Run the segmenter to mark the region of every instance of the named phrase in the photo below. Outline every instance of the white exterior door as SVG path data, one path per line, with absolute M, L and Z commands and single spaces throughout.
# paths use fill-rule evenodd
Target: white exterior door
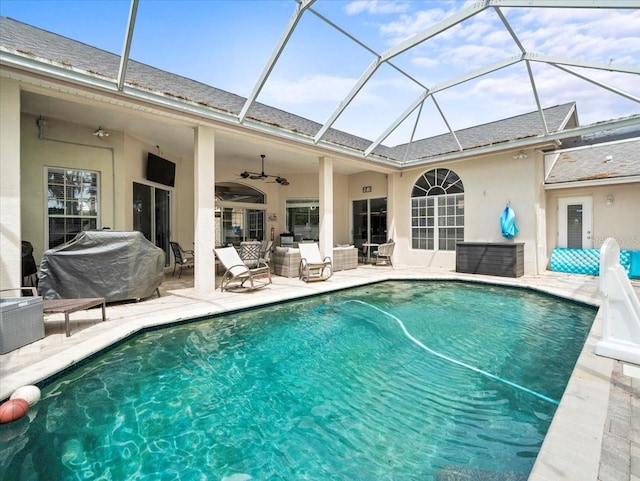
M 558 247 L 582 249 L 589 249 L 593 248 L 592 209 L 592 197 L 588 196 L 581 197 L 561 198 L 558 201 Z

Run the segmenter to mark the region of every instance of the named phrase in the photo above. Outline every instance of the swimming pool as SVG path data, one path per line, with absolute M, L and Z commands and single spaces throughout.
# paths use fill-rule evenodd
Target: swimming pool
M 4 479 L 325 479 L 448 479 L 475 479 L 503 474 L 519 480 L 527 477 L 579 353 L 595 315 L 594 309 L 523 290 L 462 283 L 432 282 L 389 282 L 141 334 L 43 387 L 43 397 L 26 418 L 0 428 L 3 445 L 0 467 Z

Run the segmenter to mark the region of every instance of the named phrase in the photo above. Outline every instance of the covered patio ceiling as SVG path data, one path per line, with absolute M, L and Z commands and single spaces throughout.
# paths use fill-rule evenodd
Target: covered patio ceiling
M 194 158 L 194 131 L 192 127 L 178 123 L 172 123 L 164 119 L 160 120 L 153 116 L 142 116 L 136 113 L 78 102 L 68 99 L 50 97 L 33 91 L 23 90 L 21 96 L 22 112 L 47 119 L 59 119 L 78 124 L 100 127 L 107 133 L 115 131 L 123 132 L 148 144 L 158 146 L 163 150 L 186 159 Z M 259 171 L 261 166 L 261 154 L 266 155 L 267 172 L 294 174 L 317 174 L 319 162 L 318 155 L 285 143 L 276 143 L 257 136 L 233 134 L 220 130 L 216 135 L 216 157 L 238 165 L 238 173 L 244 170 Z M 334 169 L 336 173 L 348 175 L 368 170 L 373 166 L 367 166 L 355 161 L 347 161 L 336 164 Z
M 348 174 L 371 168 L 372 153 L 378 147 L 399 138 L 404 139 L 402 143 L 410 144 L 424 137 L 420 127 L 428 108 L 436 114 L 445 129 L 456 141 L 460 156 L 467 155 L 456 134 L 456 128 L 446 107 L 439 102 L 439 97 L 468 82 L 490 77 L 498 72 L 514 68 L 524 69 L 526 77 L 521 88 L 527 88 L 534 103 L 529 111 L 537 110 L 542 134 L 532 141 L 557 140 L 577 133 L 562 135 L 549 131 L 542 110 L 545 106 L 534 65 L 542 65 L 579 79 L 599 91 L 628 103 L 631 114 L 622 119 L 598 119 L 597 124 L 582 131 L 605 130 L 619 125 L 640 124 L 640 68 L 639 64 L 619 65 L 613 61 L 603 62 L 561 57 L 528 50 L 518 30 L 505 13 L 505 9 L 559 9 L 638 10 L 639 2 L 624 0 L 490 0 L 470 2 L 440 21 L 429 24 L 418 33 L 381 52 L 374 50 L 314 7 L 325 0 L 293 0 L 292 14 L 239 113 L 232 115 L 238 126 L 250 124 L 249 112 L 256 104 L 293 37 L 301 27 L 303 17 L 313 16 L 374 58 L 363 71 L 339 104 L 324 120 L 313 138 L 313 144 L 322 146 L 330 129 L 339 127 L 340 122 L 382 69 L 390 70 L 407 82 L 416 93 L 413 100 L 403 103 L 399 116 L 384 119 L 386 126 L 371 138 L 361 155 L 347 155 L 366 163 L 346 162 L 337 167 L 337 171 Z M 481 14 L 490 14 L 499 19 L 500 31 L 485 34 L 507 34 L 511 39 L 514 50 L 503 58 L 462 74 L 444 78 L 433 84 L 426 82 L 423 75 L 412 71 L 409 63 L 402 61 L 404 55 L 432 40 L 449 34 L 452 29 L 470 22 Z M 130 134 L 153 145 L 171 145 L 171 151 L 187 159 L 193 156 L 193 128 L 133 116 L 126 112 L 89 106 L 71 101 L 46 97 L 35 90 L 23 92 L 23 111 L 35 114 L 54 117 L 91 125 L 100 125 Z M 254 170 L 259 164 L 259 155 L 265 153 L 274 163 L 272 168 L 293 173 L 315 173 L 318 157 L 311 151 L 289 149 L 283 144 L 266 142 L 258 136 L 238 142 L 236 137 L 222 133 L 216 144 L 217 153 L 240 162 Z M 127 27 L 114 90 L 124 92 L 127 84 L 127 67 L 135 30 L 139 0 L 131 0 Z M 603 81 L 597 72 L 612 72 L 634 80 L 624 85 L 636 85 L 630 90 Z M 373 167 L 383 171 L 394 168 L 390 164 Z M 411 159 L 404 158 L 394 166 L 399 167 Z M 295 133 L 287 132 L 286 138 L 295 138 Z M 378 115 L 374 108 L 370 115 Z

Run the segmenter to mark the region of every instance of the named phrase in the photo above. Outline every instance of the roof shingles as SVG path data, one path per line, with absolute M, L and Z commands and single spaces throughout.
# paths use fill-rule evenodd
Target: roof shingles
M 557 159 L 546 180 L 546 184 L 556 184 L 570 182 L 640 176 L 640 138 L 630 140 L 599 144 L 560 152 Z

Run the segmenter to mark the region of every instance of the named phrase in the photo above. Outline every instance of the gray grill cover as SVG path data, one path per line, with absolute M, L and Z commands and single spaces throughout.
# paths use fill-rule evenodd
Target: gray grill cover
M 39 293 L 45 299 L 65 299 L 103 297 L 109 302 L 146 298 L 151 296 L 162 281 L 165 262 L 165 253 L 146 239 L 141 232 L 132 232 L 103 230 L 81 232 L 72 240 L 45 252 L 41 262 L 39 276 Z

